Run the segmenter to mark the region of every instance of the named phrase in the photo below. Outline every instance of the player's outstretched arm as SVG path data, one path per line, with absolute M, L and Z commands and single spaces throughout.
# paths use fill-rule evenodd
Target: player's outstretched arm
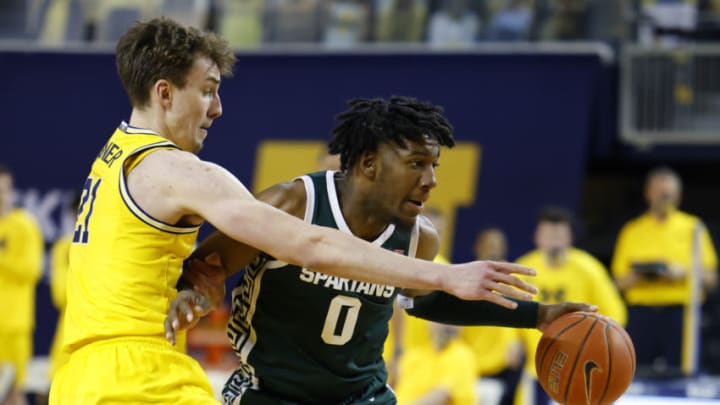
M 534 292 L 533 288 L 511 274 L 533 274 L 533 270 L 518 266 L 513 267 L 483 262 L 476 262 L 458 266 L 450 275 L 448 266 L 413 259 L 385 250 L 338 230 L 308 224 L 299 219 L 255 199 L 233 175 L 219 166 L 179 153 L 169 157 L 167 152 L 165 158 L 173 160 L 163 165 L 163 176 L 156 175 L 154 185 L 163 187 L 165 192 L 163 203 L 178 208 L 178 218 L 196 215 L 202 216 L 222 232 L 234 239 L 273 255 L 276 259 L 332 275 L 366 281 L 409 288 L 440 289 L 467 299 L 493 299 L 495 285 L 508 284 L 519 287 L 510 295 L 521 299 L 529 297 L 528 292 Z

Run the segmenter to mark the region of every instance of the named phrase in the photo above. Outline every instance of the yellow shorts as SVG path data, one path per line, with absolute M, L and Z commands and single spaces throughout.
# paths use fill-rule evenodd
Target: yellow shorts
M 162 338 L 146 337 L 109 339 L 88 344 L 72 353 L 69 360 L 57 373 L 52 383 L 50 393 L 50 405 L 80 405 L 101 404 L 105 405 L 156 404 L 217 405 L 207 377 L 198 363 L 190 357 L 180 352 Z
M 24 381 L 26 374 L 27 365 L 31 357 L 32 351 L 32 332 L 16 332 L 14 333 L 0 333 L 0 363 L 11 363 L 15 368 L 16 373 L 15 386 L 21 385 Z

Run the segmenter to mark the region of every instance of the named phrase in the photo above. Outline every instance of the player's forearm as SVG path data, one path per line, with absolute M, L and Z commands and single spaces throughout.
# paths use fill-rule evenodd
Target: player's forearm
M 306 258 L 306 267 L 330 275 L 375 283 L 415 289 L 443 289 L 443 274 L 447 274 L 443 266 L 432 262 L 411 259 L 406 256 L 383 249 L 350 235 L 327 228 L 313 226 L 314 237 L 307 241 L 307 246 L 303 248 Z
M 402 255 L 385 250 L 353 236 L 334 229 L 308 224 L 297 218 L 263 203 L 255 202 L 237 202 L 231 207 L 218 207 L 217 212 L 224 212 L 224 215 L 210 213 L 212 218 L 208 218 L 213 224 L 230 237 L 254 247 L 273 256 L 279 260 L 291 263 L 329 275 L 380 284 L 419 289 L 444 289 L 443 265 L 408 258 Z
M 521 328 L 534 328 L 538 327 L 539 312 L 540 308 L 538 302 L 515 300 L 518 304 L 518 308 L 512 310 L 487 301 L 476 301 L 462 300 L 444 292 L 437 291 L 430 294 L 412 298 L 412 307 L 406 310 L 410 315 L 435 322 L 463 326 L 475 326 L 482 325 L 501 326 Z

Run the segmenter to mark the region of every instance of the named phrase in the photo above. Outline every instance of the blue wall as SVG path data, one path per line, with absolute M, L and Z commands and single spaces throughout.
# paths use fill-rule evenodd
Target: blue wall
M 256 148 L 262 139 L 327 139 L 334 122 L 332 117 L 345 108 L 345 99 L 361 96 L 411 95 L 444 106 L 449 119 L 455 125 L 457 140 L 479 142 L 483 148 L 476 204 L 461 209 L 457 218 L 454 260 L 471 260 L 471 245 L 478 227 L 489 225 L 502 226 L 509 234 L 513 258 L 530 249 L 535 216 L 540 206 L 551 202 L 576 209 L 580 195 L 588 138 L 598 120 L 598 110 L 603 99 L 598 77 L 604 68 L 596 55 L 488 54 L 341 54 L 297 55 L 241 54 L 234 78 L 224 81 L 221 90 L 225 115 L 215 123 L 201 156 L 227 167 L 246 183 L 251 180 Z M 17 186 L 28 195 L 36 193 L 41 197 L 53 191 L 80 189 L 90 162 L 118 123 L 128 118 L 130 109 L 114 69 L 114 58 L 107 54 L 0 53 L 0 112 L 3 125 L 0 160 L 14 168 Z M 47 287 L 39 287 L 37 351 L 46 351 L 54 314 L 46 308 Z M 62 203 L 46 216 L 57 219 Z

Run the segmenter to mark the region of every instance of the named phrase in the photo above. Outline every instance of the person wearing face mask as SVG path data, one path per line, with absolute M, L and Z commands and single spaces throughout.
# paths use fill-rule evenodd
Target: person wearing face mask
M 682 187 L 681 179 L 675 171 L 667 167 L 659 167 L 650 171 L 645 181 L 645 196 L 649 209 L 643 214 L 624 225 L 617 240 L 611 267 L 617 286 L 624 294 L 629 310 L 628 330 L 635 343 L 639 373 L 660 374 L 693 374 L 697 369 L 694 352 L 697 348 L 693 332 L 696 319 L 692 311 L 692 303 L 702 301 L 702 289 L 694 292 L 693 285 L 709 290 L 717 285 L 717 257 L 709 234 L 699 218 L 679 210 Z
M 569 300 L 585 302 L 599 306 L 598 312 L 615 320 L 621 325 L 625 325 L 627 317 L 626 308 L 605 267 L 589 253 L 573 247 L 572 218 L 571 213 L 562 207 L 548 206 L 542 209 L 538 219 L 534 237 L 536 249 L 517 259 L 516 264 L 530 265 L 537 270 L 537 275 L 533 280 L 539 291 L 536 297 L 539 301 L 553 303 Z M 526 355 L 525 375 L 535 378 L 535 351 L 541 337 L 540 331 L 518 330 L 525 347 Z M 528 398 L 524 398 L 522 404 L 546 405 L 550 399 L 535 380 L 532 388 L 526 385 L 524 391 Z

